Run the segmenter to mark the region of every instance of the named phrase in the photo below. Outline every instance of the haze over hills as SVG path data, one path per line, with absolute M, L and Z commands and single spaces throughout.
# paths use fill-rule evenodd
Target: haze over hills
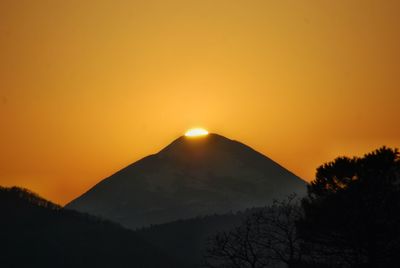
M 241 143 L 216 134 L 210 134 L 203 137 L 180 137 L 156 154 L 148 156 L 132 164 L 111 176 L 103 180 L 83 195 L 69 203 L 66 207 L 106 218 L 120 223 L 127 227 L 134 228 L 217 213 L 221 214 L 253 207 L 260 207 L 266 205 L 274 198 L 279 198 L 294 192 L 300 195 L 304 194 L 306 189 L 304 181 L 267 157 L 247 146 Z

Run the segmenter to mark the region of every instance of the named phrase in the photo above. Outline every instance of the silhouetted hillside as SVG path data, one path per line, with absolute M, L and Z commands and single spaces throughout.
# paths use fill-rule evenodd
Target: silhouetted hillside
M 138 230 L 136 233 L 145 240 L 158 248 L 162 249 L 166 253 L 171 256 L 178 259 L 189 267 L 193 268 L 200 267 L 207 244 L 209 239 L 219 232 L 228 231 L 241 224 L 246 217 L 258 210 L 259 209 L 249 209 L 243 212 L 230 213 L 222 215 L 213 215 L 184 220 L 181 220 L 159 225 L 156 225 Z
M 274 198 L 281 198 L 295 192 L 301 195 L 307 191 L 305 182 L 269 158 L 241 143 L 216 134 L 209 134 L 208 136 L 195 138 L 180 137 L 158 153 L 144 158 L 136 162 L 97 184 L 86 193 L 71 202 L 67 207 L 79 211 L 101 216 L 122 224 L 127 227 L 134 228 L 163 223 L 200 216 L 226 213 L 230 211 L 238 211 L 253 207 L 265 206 Z
M 151 268 L 160 267 L 182 267 L 175 261 L 168 257 L 159 250 L 145 242 L 131 231 L 123 228 L 119 225 L 73 211 L 64 209 L 34 194 L 27 190 L 15 187 L 11 188 L 0 187 L 0 267 L 66 267 L 70 268 L 85 267 L 147 267 Z

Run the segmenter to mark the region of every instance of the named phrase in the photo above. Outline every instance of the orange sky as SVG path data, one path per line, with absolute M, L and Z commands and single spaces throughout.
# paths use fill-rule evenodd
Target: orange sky
M 18 185 L 27 187 L 56 202 L 64 204 L 100 180 L 128 164 L 162 148 L 190 127 L 202 126 L 213 132 L 244 142 L 275 160 L 305 179 L 311 180 L 317 166 L 339 155 L 361 154 L 383 145 L 400 147 L 400 15 L 400 1 L 364 0 L 307 1 L 231 0 L 166 0 L 126 1 L 110 0 L 28 1 L 2 0 L 0 4 L 0 185 Z

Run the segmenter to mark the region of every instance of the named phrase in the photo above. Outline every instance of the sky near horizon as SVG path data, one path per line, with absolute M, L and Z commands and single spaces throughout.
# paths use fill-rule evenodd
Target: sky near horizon
M 200 126 L 229 138 L 241 141 L 271 158 L 306 180 L 312 180 L 317 166 L 340 155 L 360 155 L 384 145 L 400 148 L 400 1 L 378 0 L 297 1 L 241 0 L 166 0 L 126 1 L 110 0 L 30 1 L 0 0 L 0 11 L 0 186 L 18 185 L 26 187 L 57 203 L 64 204 L 81 194 L 96 183 L 132 162 L 160 150 L 191 127 Z

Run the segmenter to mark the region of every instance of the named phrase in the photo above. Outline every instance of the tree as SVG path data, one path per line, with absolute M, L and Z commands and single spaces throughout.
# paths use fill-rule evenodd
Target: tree
M 334 267 L 400 267 L 400 262 L 397 255 L 400 249 L 400 158 L 398 150 L 383 147 L 360 158 L 340 157 L 329 163 L 323 165 L 317 169 L 316 179 L 308 185 L 308 196 L 303 201 L 304 217 L 298 224 L 300 236 L 306 241 L 304 249 L 308 254 L 309 258 L 330 264 Z
M 296 230 L 296 222 L 300 217 L 302 213 L 299 204 L 299 200 L 295 195 L 291 195 L 286 199 L 282 201 L 274 201 L 272 205 L 261 209 L 250 216 L 241 225 L 229 232 L 220 233 L 210 240 L 209 247 L 205 256 L 205 266 L 211 268 L 240 268 L 279 267 L 286 266 L 291 267 L 301 260 L 300 243 Z

